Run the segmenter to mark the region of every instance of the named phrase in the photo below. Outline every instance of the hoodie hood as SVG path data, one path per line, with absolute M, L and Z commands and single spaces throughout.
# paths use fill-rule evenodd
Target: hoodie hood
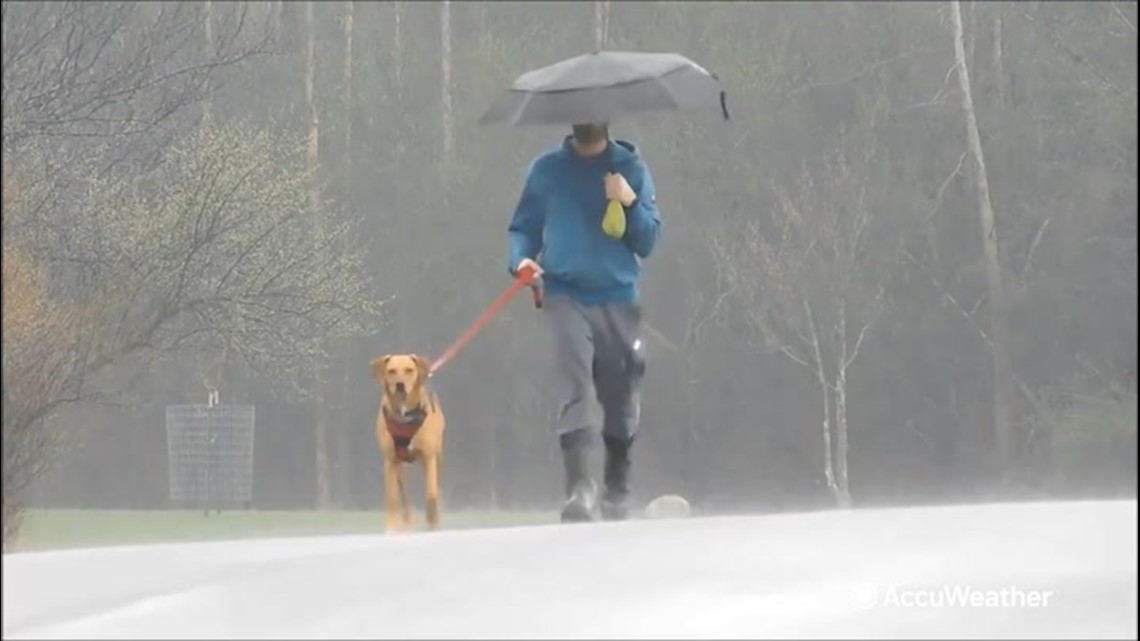
M 625 140 L 611 139 L 606 151 L 601 155 L 590 157 L 578 156 L 573 146 L 573 137 L 568 135 L 564 139 L 562 149 L 575 158 L 587 161 L 593 161 L 604 159 L 612 166 L 616 168 L 623 168 L 629 163 L 639 159 L 639 152 L 637 146 L 633 143 Z

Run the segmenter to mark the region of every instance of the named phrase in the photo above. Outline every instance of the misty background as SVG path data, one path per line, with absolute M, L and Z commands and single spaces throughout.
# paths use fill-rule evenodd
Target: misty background
M 379 398 L 367 364 L 387 352 L 438 354 L 508 285 L 506 227 L 531 159 L 569 133 L 561 128 L 478 127 L 477 119 L 517 74 L 595 49 L 681 52 L 720 76 L 731 113 L 659 114 L 612 124 L 611 134 L 638 145 L 654 176 L 664 235 L 642 278 L 649 358 L 633 472 L 635 496 L 681 493 L 701 511 L 777 510 L 1008 498 L 1135 495 L 1137 406 L 1137 7 L 1119 2 L 914 3 L 454 2 L 3 3 L 4 321 L 4 494 L 7 507 L 168 508 L 167 405 L 218 401 L 256 406 L 253 508 L 380 510 L 384 490 L 374 428 Z M 548 354 L 540 316 L 523 295 L 433 379 L 449 419 L 442 493 L 445 508 L 555 509 L 563 478 L 543 383 Z M 961 52 L 956 52 L 955 10 L 961 17 Z M 981 147 L 971 148 L 971 111 Z

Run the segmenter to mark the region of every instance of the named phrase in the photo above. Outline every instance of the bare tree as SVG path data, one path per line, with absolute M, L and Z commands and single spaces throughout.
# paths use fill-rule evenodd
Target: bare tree
M 276 34 L 280 33 L 282 10 L 282 0 L 268 0 L 267 5 L 267 11 L 269 15 L 269 20 L 271 31 L 271 33 Z
M 304 92 L 308 116 L 306 167 L 313 182 L 310 186 L 310 208 L 314 213 L 321 208 L 320 186 L 316 180 L 320 165 L 319 156 L 320 123 L 315 94 L 316 66 L 316 39 L 313 2 L 309 0 L 305 4 L 305 39 Z M 318 358 L 313 361 L 314 386 L 316 394 L 316 403 L 314 407 L 314 443 L 317 496 L 316 500 L 318 508 L 325 508 L 330 504 L 332 497 L 331 468 L 329 458 L 329 421 L 327 401 L 330 393 L 326 360 Z M 314 217 L 314 231 L 319 235 L 323 233 L 318 220 Z
M 442 100 L 441 113 L 442 153 L 441 169 L 446 193 L 450 192 L 451 173 L 453 164 L 454 146 L 453 84 L 452 77 L 452 46 L 451 7 L 450 0 L 442 0 L 440 5 L 441 87 Z
M 396 0 L 393 4 L 393 23 L 392 46 L 392 55 L 394 63 L 394 71 L 397 102 L 402 104 L 403 98 L 403 71 L 404 67 L 403 26 L 403 17 L 406 6 L 404 1 Z
M 266 51 L 271 35 L 251 33 L 247 5 L 239 5 L 222 20 L 216 21 L 209 35 L 215 46 L 205 52 L 194 37 L 203 21 L 197 6 L 189 3 L 143 4 L 132 2 L 94 3 L 68 1 L 46 4 L 5 3 L 3 26 L 3 137 L 10 145 L 34 136 L 110 136 L 147 133 L 166 125 L 188 105 L 199 101 L 218 85 L 218 71 Z
M 169 150 L 154 173 L 139 178 L 60 176 L 60 168 L 24 153 L 17 171 L 30 192 L 5 210 L 6 225 L 18 232 L 5 235 L 5 285 L 4 434 L 32 434 L 59 405 L 117 393 L 110 371 L 140 366 L 153 358 L 192 353 L 207 346 L 221 345 L 248 367 L 284 382 L 302 382 L 313 360 L 323 357 L 326 338 L 360 335 L 373 323 L 380 306 L 360 263 L 364 255 L 354 239 L 355 230 L 328 206 L 312 211 L 311 180 L 301 142 L 232 125 L 200 128 Z M 68 199 L 47 198 L 56 208 L 28 207 L 60 191 L 44 175 L 57 180 L 71 178 L 86 183 L 83 223 L 58 226 Z M 33 438 L 37 451 L 5 449 L 6 475 L 28 479 L 35 467 L 49 464 L 52 452 Z M 36 283 L 66 280 L 68 268 L 87 270 L 86 288 L 50 303 L 38 302 Z M 10 317 L 16 333 L 28 313 L 60 320 L 42 325 L 28 341 L 8 332 Z M 32 381 L 48 382 L 47 387 L 30 394 L 22 387 Z M 9 345 L 30 345 L 21 351 Z
M 203 5 L 203 29 L 205 44 L 205 51 L 212 52 L 214 48 L 212 0 L 204 0 Z M 203 119 L 208 120 L 211 114 L 211 99 L 207 96 L 203 101 Z
M 595 0 L 594 5 L 594 21 L 595 43 L 595 50 L 599 51 L 604 50 L 607 45 L 610 13 L 610 4 L 609 0 Z
M 971 90 L 964 40 L 960 2 L 953 0 L 951 6 L 954 29 L 954 40 L 957 75 L 961 92 L 969 148 L 974 161 L 979 216 L 984 249 L 989 306 L 990 335 L 993 342 L 992 357 L 992 370 L 994 394 L 993 421 L 998 466 L 1005 466 L 1010 463 L 1013 441 L 1014 406 L 1016 394 L 1009 351 L 1008 313 L 1009 309 L 999 251 L 999 246 L 984 157 Z
M 19 530 L 22 505 L 20 499 L 30 484 L 47 472 L 50 455 L 58 452 L 59 442 L 50 431 L 36 428 L 42 415 L 41 408 L 49 405 L 54 397 L 66 395 L 63 375 L 72 363 L 76 310 L 54 304 L 49 300 L 43 273 L 25 250 L 14 244 L 11 224 L 22 206 L 20 188 L 6 161 L 3 166 L 3 189 L 2 212 L 4 230 L 1 278 L 3 363 L 2 400 L 3 491 L 2 508 L 3 549 L 7 551 Z
M 308 115 L 307 152 L 307 158 L 310 172 L 314 173 L 319 165 L 319 136 L 320 130 L 319 113 L 315 99 L 314 88 L 316 72 L 316 50 L 315 43 L 316 39 L 313 12 L 313 2 L 310 0 L 305 3 L 305 22 L 306 38 L 304 72 L 304 93 Z M 319 205 L 319 191 L 314 188 L 311 196 L 313 200 L 313 208 L 317 209 Z
M 197 356 L 197 371 L 198 377 L 203 387 L 203 391 L 208 403 L 212 403 L 215 398 L 220 398 L 220 390 L 223 386 L 226 358 L 225 346 L 203 349 Z M 205 49 L 208 53 L 214 49 L 213 22 L 214 17 L 212 0 L 205 0 L 202 4 L 203 14 L 202 18 Z M 210 123 L 212 116 L 212 97 L 208 95 L 202 99 L 202 123 Z
M 688 288 L 684 331 L 682 345 L 676 345 L 646 323 L 649 335 L 657 337 L 656 344 L 666 348 L 665 353 L 671 354 L 681 362 L 677 370 L 683 377 L 680 394 L 684 397 L 684 414 L 683 451 L 688 454 L 695 451 L 706 452 L 712 448 L 714 442 L 712 421 L 706 412 L 702 411 L 701 400 L 709 381 L 702 380 L 701 371 L 710 366 L 708 350 L 703 344 L 714 319 L 719 315 L 730 294 L 725 282 L 717 282 L 712 286 L 704 284 Z M 707 490 L 706 476 L 697 470 L 691 470 L 690 482 L 694 493 L 702 493 Z
M 870 177 L 856 173 L 850 165 L 848 150 L 841 148 L 827 156 L 819 182 L 805 165 L 792 191 L 773 184 L 776 202 L 769 221 L 751 220 L 714 239 L 714 248 L 723 278 L 755 332 L 758 345 L 766 352 L 779 353 L 810 371 L 821 395 L 823 468 L 826 483 L 841 508 L 851 505 L 848 466 L 848 394 L 851 372 L 866 335 L 883 307 L 885 292 L 885 274 L 881 261 L 892 253 L 871 252 L 872 236 L 881 230 L 872 216 Z M 862 170 L 870 166 L 873 156 L 870 148 L 859 163 Z
M 3 78 L 5 317 L 14 319 L 4 337 L 4 536 L 13 535 L 24 489 L 54 462 L 64 439 L 44 423 L 61 404 L 103 396 L 111 379 L 102 374 L 131 360 L 137 366 L 140 352 L 159 353 L 159 338 L 175 318 L 186 319 L 193 309 L 168 303 L 186 293 L 157 292 L 143 275 L 171 267 L 171 244 L 122 250 L 123 238 L 114 238 L 115 221 L 136 214 L 135 224 L 116 227 L 136 240 L 149 225 L 151 211 L 143 211 L 143 200 L 159 209 L 151 196 L 160 189 L 160 165 L 174 153 L 169 145 L 193 129 L 194 106 L 221 85 L 228 70 L 265 52 L 271 34 L 255 33 L 244 4 L 215 17 L 212 5 L 206 12 L 206 47 L 199 38 L 204 15 L 192 4 L 100 3 L 59 2 L 46 5 L 5 3 L 3 11 Z M 43 319 L 31 333 L 20 331 L 21 308 Z M 203 194 L 218 186 L 207 180 L 198 186 Z M 20 197 L 10 197 L 9 185 L 21 184 Z M 111 201 L 124 207 L 108 219 Z M 182 151 L 198 137 L 174 148 Z M 205 331 L 186 337 L 203 338 Z
M 345 14 L 343 19 L 344 47 L 343 74 L 342 78 L 343 90 L 343 119 L 344 135 L 342 152 L 344 161 L 341 199 L 347 209 L 352 210 L 352 177 L 354 169 L 353 124 L 354 99 L 353 86 L 354 67 L 353 48 L 353 37 L 355 10 L 355 0 L 346 0 L 345 5 Z M 336 460 L 333 466 L 337 473 L 337 483 L 347 494 L 349 465 L 351 459 L 353 430 L 349 418 L 349 386 L 351 378 L 351 372 L 348 365 L 351 361 L 352 343 L 347 340 L 342 342 L 338 366 L 340 371 L 341 385 L 337 410 L 340 414 L 339 429 L 334 438 L 335 444 Z
M 343 186 L 343 194 L 346 204 L 351 196 L 352 190 L 352 184 L 351 180 L 353 169 L 352 140 L 353 102 L 353 36 L 355 5 L 354 0 L 345 0 L 345 15 L 343 19 L 344 39 L 344 51 L 342 85 L 342 97 L 344 113 Z

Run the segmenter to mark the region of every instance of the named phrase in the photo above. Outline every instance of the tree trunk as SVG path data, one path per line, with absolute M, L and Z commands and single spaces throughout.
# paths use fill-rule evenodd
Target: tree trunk
M 208 56 L 213 56 L 214 44 L 212 24 L 212 0 L 204 0 L 203 5 L 203 21 L 205 48 Z M 208 122 L 212 114 L 212 104 L 211 96 L 207 95 L 203 101 L 203 123 Z
M 491 431 L 488 473 L 489 480 L 488 485 L 490 490 L 489 495 L 489 509 L 493 512 L 498 509 L 499 447 L 501 440 L 502 420 L 496 420 L 493 425 Z M 519 414 L 519 407 L 520 395 L 516 393 L 513 397 L 512 408 L 512 416 L 516 421 Z
M 830 387 L 827 383 L 823 373 L 819 371 L 818 375 L 822 401 L 823 416 L 822 421 L 822 433 L 824 460 L 824 474 L 827 487 L 838 503 L 840 494 L 836 480 L 831 430 L 833 409 L 832 399 L 830 393 Z
M 1007 300 L 1005 295 L 998 243 L 986 169 L 972 96 L 964 42 L 962 19 L 959 0 L 952 0 L 951 5 L 954 28 L 954 41 L 958 76 L 970 150 L 975 160 L 977 193 L 984 248 L 990 312 L 990 334 L 993 345 L 992 358 L 994 395 L 993 410 L 994 437 L 996 448 L 996 472 L 1003 474 L 1011 461 L 1012 447 L 1012 427 L 1014 392 L 1011 363 L 1008 355 Z
M 609 0 L 595 0 L 594 4 L 595 14 L 594 26 L 595 30 L 595 50 L 600 51 L 605 49 L 608 41 L 608 31 L 610 11 L 610 4 Z
M 963 21 L 963 42 L 965 54 L 965 59 L 968 66 L 974 66 L 976 61 L 977 51 L 976 52 L 977 16 L 977 8 L 976 3 L 972 3 L 963 10 L 959 8 L 963 17 L 959 18 Z
M 349 368 L 353 353 L 353 340 L 344 339 L 338 356 L 340 379 L 338 393 L 338 412 L 339 420 L 334 441 L 336 464 L 337 504 L 343 509 L 350 509 L 353 503 L 352 480 L 352 470 L 354 466 L 353 447 L 353 435 L 358 432 L 353 427 L 351 408 L 350 385 L 351 378 Z
M 996 102 L 1004 107 L 1006 96 L 1006 88 L 1003 57 L 1003 32 L 1002 9 L 1001 5 L 996 4 L 992 7 L 994 12 L 993 31 L 993 50 L 994 82 Z
M 310 208 L 314 213 L 320 208 L 320 198 L 316 175 L 319 164 L 319 120 L 314 91 L 316 66 L 315 61 L 315 35 L 313 1 L 308 0 L 305 7 L 306 44 L 304 93 L 309 116 L 307 144 L 307 166 L 314 183 L 310 189 Z M 327 379 L 323 359 L 317 357 L 313 364 L 315 399 L 315 424 L 314 435 L 315 457 L 315 474 L 317 490 L 316 500 L 318 509 L 328 508 L 331 500 L 330 470 L 328 452 L 328 415 L 327 408 L 328 398 Z
M 5 490 L 2 494 L 2 505 L 0 505 L 0 527 L 2 531 L 0 535 L 2 542 L 2 553 L 6 554 L 16 551 L 23 514 L 23 508 L 13 493 Z
M 343 508 L 348 507 L 351 491 L 351 477 L 350 472 L 352 460 L 351 427 L 349 415 L 349 367 L 352 351 L 352 339 L 344 339 L 335 359 L 336 371 L 340 374 L 341 383 L 337 395 L 337 411 L 340 418 L 332 438 L 335 455 L 334 469 L 337 504 Z M 344 29 L 344 52 L 342 86 L 344 139 L 342 148 L 343 170 L 341 199 L 344 207 L 352 208 L 352 179 L 354 166 L 352 138 L 353 134 L 353 72 L 354 68 L 353 45 L 355 0 L 347 0 L 345 4 Z M 330 399 L 333 392 L 332 372 L 330 372 Z
M 352 151 L 353 117 L 353 50 L 354 0 L 346 0 L 346 14 L 344 20 L 344 30 L 345 52 L 343 66 L 344 145 L 343 152 L 344 167 L 343 186 L 343 196 L 346 207 L 350 204 L 352 189 L 353 156 Z
M 826 377 L 824 364 L 815 321 L 812 313 L 810 304 L 805 300 L 803 305 L 808 322 L 809 334 L 812 344 L 815 374 L 822 395 L 823 407 L 822 431 L 824 460 L 824 474 L 828 489 L 840 503 L 840 494 L 836 479 L 832 445 L 831 427 L 832 423 L 832 401 L 829 384 Z
M 220 350 L 212 368 L 213 376 L 207 374 L 205 380 L 208 393 L 211 397 L 216 394 L 220 394 L 224 384 L 227 349 L 223 346 Z M 205 0 L 203 4 L 203 28 L 205 48 L 209 56 L 213 56 L 214 47 L 212 0 Z M 212 120 L 212 96 L 208 93 L 202 101 L 202 124 L 208 126 Z M 204 357 L 209 359 L 211 350 L 207 347 L 208 352 Z
M 393 22 L 393 47 L 394 69 L 394 78 L 396 90 L 397 104 L 402 103 L 403 97 L 402 89 L 403 69 L 402 26 L 402 21 L 405 4 L 403 1 L 397 0 L 394 4 L 393 9 L 394 13 Z
M 839 330 L 840 356 L 837 364 L 835 394 L 836 448 L 836 464 L 837 486 L 836 497 L 840 508 L 848 508 L 851 504 L 851 498 L 849 484 L 848 457 L 847 387 L 847 368 L 849 364 L 846 319 L 846 304 L 840 304 Z
M 490 41 L 490 34 L 487 25 L 487 0 L 481 0 L 478 2 L 477 21 L 477 31 L 480 51 L 486 51 Z
M 315 101 L 314 88 L 316 67 L 315 62 L 315 32 L 313 14 L 313 2 L 308 0 L 305 9 L 306 39 L 304 89 L 305 98 L 309 116 L 307 143 L 307 154 L 308 168 L 311 172 L 315 172 L 319 162 L 319 116 Z M 311 192 L 311 203 L 314 210 L 319 207 L 319 196 L 315 187 Z
M 269 0 L 268 5 L 270 30 L 273 35 L 274 42 L 279 40 L 280 36 L 282 13 L 283 9 L 281 0 Z
M 837 437 L 836 452 L 836 474 L 837 478 L 836 491 L 836 497 L 839 507 L 848 509 L 851 505 L 851 497 L 849 484 L 848 461 L 847 384 L 845 372 L 841 369 L 838 375 L 835 393 L 835 416 Z
M 452 164 L 453 160 L 454 142 L 452 96 L 451 5 L 449 0 L 442 0 L 440 7 L 440 17 L 442 101 L 441 115 L 442 147 L 442 159 L 441 168 L 445 197 L 450 194 Z

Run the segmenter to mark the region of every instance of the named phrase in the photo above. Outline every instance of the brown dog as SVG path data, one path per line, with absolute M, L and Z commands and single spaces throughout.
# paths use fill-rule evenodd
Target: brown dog
M 440 528 L 439 480 L 442 463 L 443 437 L 445 418 L 436 395 L 426 387 L 430 364 L 419 355 L 388 355 L 371 361 L 372 376 L 381 386 L 381 403 L 376 425 L 376 437 L 383 458 L 386 504 L 386 528 L 388 532 L 408 530 L 411 524 L 410 509 L 404 488 L 403 463 L 421 462 L 425 473 L 426 519 L 431 530 Z

